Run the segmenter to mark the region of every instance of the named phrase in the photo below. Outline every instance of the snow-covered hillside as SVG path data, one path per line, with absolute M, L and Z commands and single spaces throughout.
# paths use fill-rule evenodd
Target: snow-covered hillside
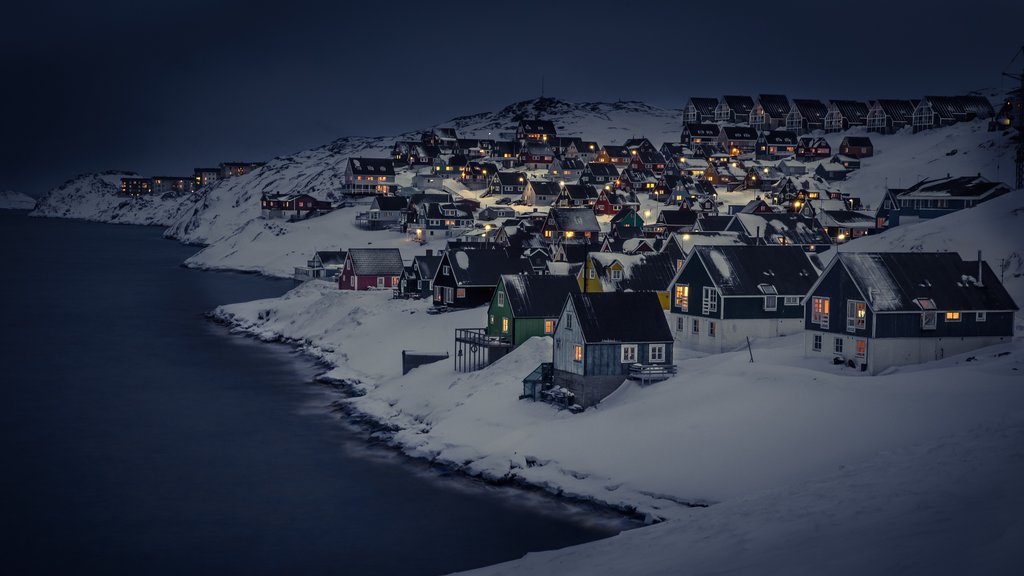
M 24 194 L 9 190 L 5 191 L 0 191 L 0 209 L 23 210 L 30 210 L 34 208 L 36 203 L 35 199 Z
M 147 196 L 136 198 L 126 197 L 120 193 L 120 179 L 124 176 L 137 176 L 133 172 L 107 171 L 99 173 L 81 175 L 53 189 L 39 200 L 30 216 L 80 219 L 110 223 L 167 226 L 178 219 L 183 210 L 195 202 L 197 195 L 179 195 Z

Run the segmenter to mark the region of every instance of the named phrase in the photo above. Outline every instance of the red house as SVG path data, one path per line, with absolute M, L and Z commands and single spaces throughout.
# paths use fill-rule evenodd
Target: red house
M 359 290 L 397 288 L 399 284 L 399 279 L 404 269 L 400 251 L 396 248 L 355 248 L 348 251 L 342 271 L 339 277 L 339 289 L 346 290 Z

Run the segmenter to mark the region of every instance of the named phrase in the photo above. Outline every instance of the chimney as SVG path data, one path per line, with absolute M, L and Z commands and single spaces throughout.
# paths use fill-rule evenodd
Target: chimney
M 426 253 L 425 256 L 429 257 L 433 256 L 433 249 L 426 249 Z
M 983 268 L 982 263 L 982 254 L 981 250 L 978 250 L 978 272 L 976 286 L 978 287 L 982 287 L 984 286 L 983 282 L 982 273 Z
M 875 297 L 876 295 L 876 291 L 875 287 L 869 287 L 868 296 L 870 304 L 874 304 Z

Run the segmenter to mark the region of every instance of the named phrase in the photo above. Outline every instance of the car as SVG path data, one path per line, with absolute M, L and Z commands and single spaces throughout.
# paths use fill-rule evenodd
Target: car
M 526 205 L 524 201 L 520 199 L 516 199 L 518 200 L 513 200 L 510 205 L 517 206 L 521 206 Z
M 512 203 L 512 199 L 508 197 L 502 197 L 495 202 L 495 204 L 500 205 L 508 205 Z

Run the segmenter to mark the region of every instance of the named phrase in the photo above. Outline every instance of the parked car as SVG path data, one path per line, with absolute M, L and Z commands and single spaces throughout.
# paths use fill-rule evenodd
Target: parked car
M 495 202 L 495 204 L 500 205 L 508 205 L 512 203 L 512 199 L 508 197 L 502 197 Z

